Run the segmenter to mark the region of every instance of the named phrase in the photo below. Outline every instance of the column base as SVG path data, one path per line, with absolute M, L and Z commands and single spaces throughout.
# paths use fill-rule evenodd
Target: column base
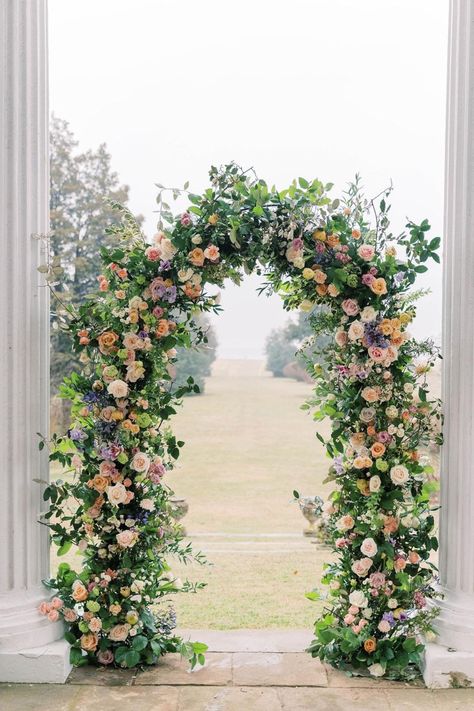
M 428 688 L 461 688 L 474 686 L 474 652 L 464 651 L 458 651 L 451 648 L 434 643 L 426 643 L 425 649 L 423 669 L 423 678 L 425 683 Z
M 72 668 L 69 658 L 70 645 L 64 640 L 59 640 L 40 647 L 11 651 L 0 651 L 0 682 L 21 683 L 49 683 L 64 684 Z

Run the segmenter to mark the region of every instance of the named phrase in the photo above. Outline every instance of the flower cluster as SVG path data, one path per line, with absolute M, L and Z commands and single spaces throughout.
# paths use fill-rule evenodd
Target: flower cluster
M 113 228 L 118 247 L 103 251 L 104 266 L 97 297 L 83 305 L 70 327 L 85 370 L 67 379 L 61 393 L 73 401 L 73 424 L 67 435 L 53 440 L 51 458 L 74 471 L 72 481 L 51 482 L 44 495 L 51 502 L 47 520 L 61 554 L 75 544 L 83 557 L 82 571 L 76 572 L 64 562 L 50 584 L 58 595 L 39 612 L 66 620 L 75 663 L 94 662 L 127 666 L 154 662 L 163 652 L 184 648 L 155 603 L 178 589 L 197 589 L 187 580 L 182 587 L 171 573 L 167 558 L 192 555 L 173 519 L 167 472 L 172 469 L 181 447 L 166 424 L 185 392 L 196 387 L 191 379 L 185 388 L 173 388 L 175 349 L 206 339 L 192 315 L 198 311 L 220 310 L 207 288 L 222 284 L 226 276 L 238 281 L 243 270 L 265 272 L 268 289 L 281 294 L 285 309 L 314 310 L 314 331 L 330 331 L 334 336 L 319 364 L 309 364 L 317 381 L 313 402 L 316 420 L 329 415 L 333 422 L 332 438 L 325 445 L 334 462 L 330 475 L 339 485 L 328 507 L 338 561 L 329 567 L 325 577 L 331 589 L 332 610 L 317 623 L 312 653 L 334 664 L 397 670 L 416 660 L 419 648 L 414 635 L 430 623 L 424 596 L 431 577 L 429 554 L 436 544 L 423 488 L 425 465 L 418 447 L 436 431 L 437 405 L 429 400 L 422 380 L 434 357 L 428 344 L 416 344 L 407 330 L 416 310 L 407 292 L 428 257 L 436 258 L 437 239 L 427 240 L 428 223 L 413 224 L 394 246 L 388 233 L 387 207 L 382 199 L 376 229 L 368 224 L 368 208 L 357 185 L 351 186 L 343 204 L 327 197 L 331 186 L 301 179 L 279 193 L 232 164 L 220 170 L 211 169 L 211 186 L 202 196 L 189 194 L 190 207 L 176 218 L 164 212 L 152 244 L 148 243 L 130 214 L 123 209 L 123 224 Z M 201 662 L 203 647 L 196 643 L 183 649 Z

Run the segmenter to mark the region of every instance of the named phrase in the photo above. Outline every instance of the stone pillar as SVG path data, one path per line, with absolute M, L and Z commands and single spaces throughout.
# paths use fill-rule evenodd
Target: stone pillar
M 62 626 L 39 615 L 36 605 L 49 594 L 40 581 L 49 575 L 48 530 L 37 522 L 43 506 L 41 486 L 32 480 L 48 478 L 48 455 L 39 453 L 37 432 L 48 434 L 49 376 L 49 306 L 48 293 L 37 270 L 40 263 L 40 242 L 32 236 L 48 232 L 49 192 L 47 37 L 47 15 L 46 0 L 2 0 L 0 7 L 0 94 L 1 110 L 0 133 L 0 317 L 1 327 L 0 350 L 0 578 L 0 681 L 29 681 L 64 682 L 69 670 L 67 646 L 62 639 Z
M 445 687 L 459 683 L 474 683 L 474 24 L 474 0 L 450 0 L 445 191 L 443 341 L 443 397 L 445 418 L 441 468 L 440 579 L 444 599 L 439 602 L 440 614 L 436 622 L 437 643 L 428 645 L 425 657 L 425 682 L 431 687 Z

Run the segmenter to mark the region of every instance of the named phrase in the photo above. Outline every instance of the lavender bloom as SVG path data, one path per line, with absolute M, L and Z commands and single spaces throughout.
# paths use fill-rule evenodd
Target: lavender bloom
M 393 613 L 389 612 L 384 612 L 383 615 L 382 619 L 388 622 L 393 627 L 396 623 L 396 622 L 393 616 Z
M 73 429 L 69 430 L 69 436 L 71 440 L 80 442 L 86 439 L 88 435 L 81 430 L 77 428 Z
M 159 270 L 160 272 L 167 271 L 171 268 L 171 264 L 170 260 L 161 260 L 159 264 Z
M 170 304 L 175 302 L 176 300 L 177 294 L 177 290 L 175 286 L 171 286 L 166 289 L 166 293 L 165 294 L 164 299 L 170 303 Z
M 402 272 L 397 272 L 399 273 L 395 274 L 394 279 L 395 283 L 399 284 L 404 280 L 405 276 L 406 275 Z
M 376 346 L 382 348 L 388 348 L 389 343 L 385 337 L 380 332 L 378 329 L 379 325 L 377 321 L 365 323 L 364 335 L 367 342 L 368 346 Z
M 339 455 L 333 459 L 333 466 L 335 470 L 337 475 L 340 475 L 344 473 L 343 459 L 342 455 Z

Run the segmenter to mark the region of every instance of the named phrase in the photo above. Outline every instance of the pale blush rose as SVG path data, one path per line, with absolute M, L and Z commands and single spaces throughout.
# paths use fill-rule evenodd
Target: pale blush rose
M 79 580 L 75 580 L 72 586 L 72 590 L 71 595 L 75 602 L 82 602 L 86 600 L 88 596 L 88 592 L 86 586 Z
M 347 299 L 342 302 L 341 307 L 345 313 L 349 316 L 356 316 L 359 312 L 359 306 L 356 300 L 352 299 Z
M 354 573 L 360 577 L 364 577 L 367 575 L 370 568 L 373 564 L 373 561 L 369 558 L 364 558 L 357 560 L 352 564 L 351 568 Z
M 155 508 L 155 504 L 153 500 L 148 498 L 147 498 L 140 500 L 140 507 L 145 510 L 148 511 L 153 511 Z
M 347 333 L 343 330 L 338 330 L 335 335 L 335 340 L 338 346 L 343 347 L 347 344 L 348 337 Z
M 146 473 L 150 466 L 151 462 L 150 457 L 146 454 L 141 452 L 137 452 L 134 456 L 129 466 L 135 471 L 142 473 L 142 472 Z
M 367 597 L 365 595 L 363 591 L 359 590 L 355 590 L 349 594 L 349 600 L 350 604 L 355 606 L 359 608 L 363 608 L 367 607 L 368 603 Z
M 52 609 L 48 612 L 47 616 L 49 621 L 54 622 L 56 622 L 59 618 L 59 611 L 56 609 Z
M 370 575 L 369 580 L 371 587 L 378 589 L 384 586 L 386 581 L 386 577 L 384 573 L 379 572 L 375 572 Z
M 376 409 L 367 407 L 362 409 L 359 416 L 361 421 L 367 423 L 372 421 L 375 417 L 375 410 Z
M 420 562 L 421 558 L 419 554 L 415 551 L 410 551 L 408 557 L 409 562 L 412 564 L 417 564 Z
M 127 368 L 126 376 L 126 380 L 133 383 L 137 382 L 139 379 L 143 378 L 145 373 L 145 369 L 141 361 L 137 361 L 131 363 Z
M 161 257 L 162 261 L 171 261 L 176 253 L 178 249 L 172 244 L 171 240 L 167 238 L 163 238 L 160 243 Z
M 98 633 L 102 628 L 102 622 L 100 618 L 96 617 L 92 617 L 89 621 L 88 623 L 90 631 L 94 633 Z
M 97 659 L 100 664 L 104 665 L 108 665 L 114 662 L 114 655 L 112 651 L 110 649 L 106 649 L 106 650 L 99 651 L 97 654 Z
M 399 464 L 394 466 L 390 470 L 390 477 L 392 481 L 395 485 L 402 485 L 408 481 L 409 477 L 409 473 L 407 468 L 403 465 Z
M 369 666 L 368 665 L 368 670 L 371 675 L 372 676 L 377 677 L 381 677 L 385 674 L 385 670 L 383 666 L 379 663 L 376 663 Z
M 95 650 L 98 644 L 98 638 L 97 634 L 90 632 L 82 635 L 80 639 L 80 643 L 81 647 L 84 651 L 91 652 Z
M 370 306 L 366 306 L 361 312 L 360 317 L 362 322 L 366 323 L 370 323 L 376 319 L 377 313 L 374 308 Z
M 126 502 L 127 498 L 127 489 L 122 483 L 118 483 L 113 486 L 108 487 L 107 492 L 107 496 L 109 500 L 112 505 L 117 506 Z
M 78 617 L 76 612 L 73 609 L 69 608 L 65 608 L 63 612 L 64 619 L 68 622 L 71 623 L 76 621 Z
M 399 572 L 405 569 L 407 562 L 403 557 L 399 557 L 394 560 L 394 567 L 395 571 Z
M 329 284 L 328 287 L 328 293 L 331 297 L 335 297 L 339 295 L 340 292 L 334 284 Z
M 385 358 L 384 362 L 387 366 L 398 359 L 398 350 L 395 346 L 391 345 L 390 344 L 386 350 Z
M 134 546 L 137 541 L 138 537 L 138 532 L 129 530 L 124 530 L 117 534 L 116 538 L 118 545 L 122 548 L 130 548 Z
M 124 348 L 128 350 L 132 350 L 139 349 L 143 347 L 144 343 L 143 339 L 138 336 L 137 334 L 133 333 L 126 333 L 123 338 L 123 344 Z
M 366 556 L 371 558 L 375 556 L 378 550 L 377 545 L 373 538 L 366 538 L 363 542 L 360 547 L 361 552 Z
M 359 340 L 363 338 L 365 330 L 363 324 L 359 321 L 355 321 L 351 323 L 351 324 L 348 330 L 348 336 L 351 341 Z
M 381 480 L 379 476 L 377 475 L 373 475 L 369 480 L 369 489 L 371 493 L 376 493 L 380 490 L 381 484 Z
M 376 389 L 368 386 L 362 389 L 361 395 L 365 401 L 370 403 L 377 402 L 379 398 L 379 395 Z
M 379 363 L 383 363 L 386 358 L 388 349 L 384 349 L 377 346 L 372 346 L 368 348 L 368 352 L 369 356 L 374 362 Z
M 122 380 L 118 379 L 113 381 L 108 385 L 107 390 L 113 397 L 118 398 L 125 398 L 128 394 L 128 387 L 127 383 Z
M 373 258 L 375 254 L 375 250 L 373 246 L 367 244 L 363 244 L 358 248 L 357 252 L 360 258 L 364 260 L 365 261 L 369 261 Z
M 59 597 L 55 596 L 56 597 L 53 597 L 51 601 L 51 605 L 54 609 L 59 610 L 63 607 L 64 603 L 63 602 Z
M 112 641 L 117 642 L 121 642 L 126 640 L 129 634 L 130 626 L 129 624 L 118 624 L 111 628 L 108 634 L 108 638 Z
M 342 532 L 345 531 L 349 530 L 353 528 L 355 524 L 355 522 L 352 516 L 348 515 L 343 515 L 338 521 L 336 525 L 337 529 Z
M 354 622 L 355 618 L 352 614 L 348 613 L 347 613 L 344 618 L 344 620 L 345 624 L 350 625 Z

